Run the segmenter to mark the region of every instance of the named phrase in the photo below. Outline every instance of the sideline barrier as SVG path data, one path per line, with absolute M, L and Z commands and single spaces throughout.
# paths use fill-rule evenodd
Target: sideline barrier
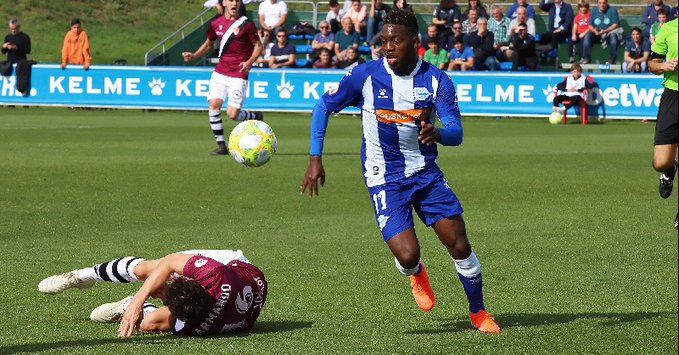
M 90 107 L 207 110 L 206 98 L 212 68 L 109 66 L 92 66 L 88 72 L 77 66 L 70 66 L 65 71 L 52 64 L 41 64 L 33 66 L 31 95 L 23 96 L 15 90 L 16 77 L 0 77 L 0 105 L 73 106 Z M 456 86 L 460 109 L 464 116 L 531 116 L 546 117 L 551 111 L 555 86 L 564 79 L 565 73 L 527 73 L 473 72 L 463 73 L 449 73 Z M 255 69 L 250 73 L 250 81 L 245 108 L 266 111 L 311 112 L 320 95 L 336 86 L 345 74 L 343 70 L 289 70 Z M 594 74 L 595 87 L 587 98 L 590 105 L 590 119 L 603 118 L 644 119 L 655 118 L 663 89 L 661 77 L 648 74 Z M 349 113 L 358 111 L 354 108 L 345 110 Z

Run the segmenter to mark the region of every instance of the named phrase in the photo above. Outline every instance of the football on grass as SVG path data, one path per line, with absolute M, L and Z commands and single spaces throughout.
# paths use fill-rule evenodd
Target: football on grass
M 229 136 L 228 149 L 233 158 L 239 163 L 249 167 L 258 167 L 267 163 L 276 151 L 277 147 L 277 140 L 275 135 L 270 126 L 262 121 L 252 120 L 248 120 L 240 123 L 233 129 Z
M 559 112 L 552 112 L 549 116 L 548 118 L 550 123 L 556 125 L 561 124 L 562 122 L 563 117 L 561 113 Z

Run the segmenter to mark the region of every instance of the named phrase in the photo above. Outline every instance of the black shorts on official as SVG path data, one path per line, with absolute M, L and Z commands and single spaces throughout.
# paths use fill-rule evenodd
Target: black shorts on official
M 660 145 L 679 144 L 679 92 L 665 88 L 661 98 L 658 113 L 655 134 L 655 145 Z

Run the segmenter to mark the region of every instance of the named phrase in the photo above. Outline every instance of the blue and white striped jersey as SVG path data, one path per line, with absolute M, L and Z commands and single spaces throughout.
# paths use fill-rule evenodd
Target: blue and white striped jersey
M 460 145 L 463 137 L 460 114 L 454 85 L 446 73 L 424 61 L 420 60 L 411 74 L 407 76 L 398 76 L 391 69 L 385 60 L 381 59 L 358 66 L 344 77 L 336 90 L 324 94 L 314 110 L 312 119 L 311 146 L 310 155 L 322 155 L 323 142 L 330 112 L 339 112 L 349 106 L 360 107 L 363 130 L 363 141 L 361 153 L 365 179 L 368 187 L 376 186 L 409 177 L 435 162 L 438 153 L 436 145 L 428 146 L 421 143 L 418 138 L 422 120 L 430 122 L 430 118 L 436 111 L 444 127 L 439 130 L 441 134 L 441 145 Z

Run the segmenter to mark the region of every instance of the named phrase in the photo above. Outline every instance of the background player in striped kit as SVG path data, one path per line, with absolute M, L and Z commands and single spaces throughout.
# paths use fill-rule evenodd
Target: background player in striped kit
M 460 114 L 452 81 L 443 71 L 419 59 L 416 53 L 419 45 L 416 17 L 410 12 L 394 10 L 385 17 L 381 36 L 385 58 L 358 66 L 345 76 L 336 90 L 325 94 L 317 104 L 312 115 L 310 163 L 301 185 L 301 193 L 318 194 L 318 182 L 325 184 L 325 173 L 321 158 L 325 133 L 331 112 L 339 112 L 347 106 L 360 107 L 362 111 L 363 137 L 362 153 L 364 178 L 375 206 L 376 220 L 385 241 L 394 255 L 397 269 L 410 277 L 412 292 L 418 305 L 426 312 L 434 308 L 435 298 L 423 263 L 420 258 L 420 247 L 415 231 L 412 211 L 413 207 L 421 220 L 434 230 L 451 255 L 469 302 L 472 325 L 484 333 L 497 333 L 501 330 L 485 309 L 482 287 L 481 266 L 467 238 L 462 207 L 436 163 L 437 151 L 436 142 L 445 145 L 460 145 L 463 137 Z M 444 127 L 436 129 L 429 118 L 435 109 Z

